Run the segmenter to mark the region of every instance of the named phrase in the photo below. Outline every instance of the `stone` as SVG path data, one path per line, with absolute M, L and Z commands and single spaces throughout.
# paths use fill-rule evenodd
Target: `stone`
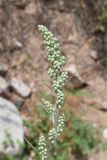
M 10 87 L 18 93 L 21 97 L 26 98 L 30 96 L 31 92 L 30 86 L 29 88 L 23 81 L 22 81 L 16 78 L 13 78 L 10 82 Z
M 106 140 L 107 138 L 107 129 L 104 129 L 103 132 L 103 136 Z
M 17 40 L 14 42 L 16 47 L 17 48 L 21 49 L 23 46 L 23 44 L 19 41 Z
M 25 64 L 27 59 L 26 55 L 22 54 L 19 58 L 18 65 L 20 66 Z
M 69 89 L 76 89 L 81 88 L 87 86 L 87 83 L 85 82 L 84 81 L 80 74 L 76 65 L 75 64 L 71 64 L 73 65 L 70 65 L 64 68 L 64 71 L 67 71 L 69 76 L 69 82 L 66 87 Z
M 101 103 L 101 109 L 105 110 L 106 112 L 107 110 L 107 100 L 103 100 Z
M 76 44 L 74 45 L 79 45 L 79 40 L 77 36 L 73 35 L 69 35 L 67 41 L 69 43 Z
M 19 156 L 22 154 L 23 148 L 24 147 L 20 147 L 24 145 L 24 136 L 23 123 L 18 111 L 15 105 L 11 102 L 1 97 L 0 98 L 0 153 L 5 154 L 8 154 L 14 156 Z M 1 157 L 1 154 L 0 155 Z
M 8 66 L 6 64 L 0 63 L 0 74 L 1 76 L 5 76 L 8 71 Z
M 7 89 L 8 88 L 8 84 L 6 80 L 4 78 L 0 77 L 0 94 L 4 93 Z
M 17 98 L 15 102 L 15 104 L 18 110 L 20 111 L 21 110 L 24 103 L 24 100 L 21 98 Z
M 36 6 L 34 2 L 30 3 L 29 3 L 26 8 L 25 10 L 26 14 L 30 15 L 34 15 L 36 12 Z
M 29 1 L 30 0 L 23 0 L 17 1 L 19 0 L 11 0 L 12 3 L 17 7 L 21 9 L 23 9 L 28 5 Z
M 98 52 L 95 50 L 91 50 L 90 53 L 90 55 L 93 60 L 97 60 L 98 58 Z
M 83 80 L 79 73 L 77 66 L 74 64 L 72 64 L 70 65 L 64 69 L 66 71 L 72 74 L 72 76 L 74 76 L 78 78 L 82 83 L 83 81 Z
M 1 41 L 0 43 L 0 51 L 4 50 L 3 49 L 3 45 Z M 1 15 L 1 10 L 0 13 Z M 0 20 L 1 22 L 1 18 Z
M 84 103 L 88 106 L 92 106 L 97 104 L 96 103 L 95 99 L 94 99 L 90 97 L 84 97 L 82 101 Z
M 107 112 L 107 100 L 103 99 L 104 100 L 98 99 L 97 98 L 97 102 L 98 106 L 97 104 L 97 109 L 99 109 L 99 110 Z
M 3 4 L 3 0 L 0 0 L 0 6 L 1 8 Z

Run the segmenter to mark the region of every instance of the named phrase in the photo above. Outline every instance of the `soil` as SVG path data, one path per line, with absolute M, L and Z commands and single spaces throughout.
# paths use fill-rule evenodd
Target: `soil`
M 75 108 L 75 113 L 80 112 L 84 110 L 84 108 L 88 108 L 88 112 L 81 118 L 87 119 L 93 123 L 98 124 L 102 129 L 107 128 L 107 90 L 107 78 L 106 67 L 102 68 L 99 61 L 94 60 L 90 55 L 92 51 L 92 43 L 94 35 L 90 35 L 86 33 L 84 29 L 81 25 L 82 22 L 75 13 L 74 2 L 72 4 L 67 0 L 66 2 L 61 0 L 57 1 L 51 0 L 52 1 L 44 0 L 23 0 L 19 2 L 16 0 L 1 0 L 0 3 L 0 63 L 5 64 L 9 67 L 8 74 L 6 77 L 7 81 L 11 79 L 11 77 L 16 77 L 22 79 L 27 85 L 31 87 L 32 91 L 32 95 L 26 102 L 22 110 L 22 114 L 26 116 L 30 116 L 29 111 L 32 115 L 33 111 L 33 107 L 38 101 L 37 93 L 47 87 L 42 84 L 44 80 L 48 79 L 47 70 L 48 66 L 42 40 L 37 28 L 37 24 L 43 24 L 47 26 L 58 38 L 61 45 L 62 53 L 66 56 L 67 60 L 67 66 L 72 64 L 76 64 L 80 74 L 84 80 L 88 84 L 85 89 L 79 89 L 84 91 L 84 96 L 78 95 L 80 96 L 74 95 L 67 99 L 67 103 L 73 108 Z M 101 154 L 100 152 L 100 156 L 96 159 L 101 160 L 106 159 L 107 153 Z M 91 92 L 91 97 L 86 95 Z M 96 106 L 94 108 L 91 106 Z M 78 92 L 78 88 L 76 89 Z

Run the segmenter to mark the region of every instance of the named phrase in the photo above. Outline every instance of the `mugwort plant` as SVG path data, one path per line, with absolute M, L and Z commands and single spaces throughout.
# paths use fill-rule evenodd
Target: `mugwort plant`
M 67 81 L 68 77 L 68 73 L 65 71 L 63 71 L 63 68 L 66 62 L 65 58 L 62 54 L 61 56 L 60 47 L 60 46 L 57 39 L 46 27 L 42 25 L 38 25 L 38 28 L 42 35 L 44 42 L 45 48 L 46 46 L 47 59 L 49 63 L 49 66 L 48 73 L 52 81 L 52 88 L 55 95 L 55 101 L 53 105 L 50 101 L 46 101 L 43 103 L 43 107 L 45 108 L 49 115 L 52 122 L 52 127 L 49 131 L 46 137 L 43 135 L 40 136 L 39 141 L 39 152 L 41 159 L 42 160 L 48 159 L 47 158 L 49 154 L 49 146 L 52 145 L 52 146 L 55 144 L 58 137 L 63 131 L 65 124 L 65 118 L 64 114 L 61 114 L 61 111 L 60 111 L 64 104 L 64 98 L 65 100 L 63 89 L 64 86 Z

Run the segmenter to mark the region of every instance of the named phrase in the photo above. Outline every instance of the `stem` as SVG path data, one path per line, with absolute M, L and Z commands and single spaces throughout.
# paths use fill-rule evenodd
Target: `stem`
M 25 141 L 26 141 L 33 150 L 36 151 L 35 148 L 28 139 L 24 136 Z
M 57 127 L 58 119 L 59 111 L 57 107 L 57 104 L 55 107 L 55 111 L 52 115 L 53 128 L 54 126 L 55 130 Z
M 59 111 L 57 107 L 57 105 L 56 105 L 54 117 L 54 126 L 55 130 L 57 127 L 58 119 Z
M 53 123 L 54 121 L 53 126 L 56 130 L 58 121 L 59 110 L 57 105 L 55 105 L 55 110 L 54 117 L 53 118 L 54 120 Z M 59 72 L 56 76 L 56 80 L 58 80 L 59 74 Z
M 44 160 L 44 156 L 43 155 L 41 160 Z

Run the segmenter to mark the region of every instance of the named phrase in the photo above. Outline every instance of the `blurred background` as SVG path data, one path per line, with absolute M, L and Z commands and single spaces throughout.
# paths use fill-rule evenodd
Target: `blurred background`
M 64 109 L 67 118 L 66 126 L 63 134 L 59 139 L 56 146 L 56 151 L 50 151 L 50 155 L 49 160 L 107 160 L 107 146 L 106 142 L 107 138 L 107 1 L 105 0 L 46 0 L 0 0 L 0 154 L 0 160 L 39 160 L 38 149 L 38 139 L 41 132 L 47 133 L 51 125 L 49 121 L 48 116 L 43 109 L 41 103 L 41 99 L 48 99 L 53 102 L 54 98 L 51 94 L 52 90 L 48 87 L 50 84 L 49 78 L 47 72 L 48 66 L 46 54 L 41 36 L 37 28 L 38 24 L 43 24 L 57 37 L 60 43 L 62 55 L 66 56 L 67 61 L 65 68 L 69 73 L 69 81 L 65 87 L 65 93 L 66 99 Z

